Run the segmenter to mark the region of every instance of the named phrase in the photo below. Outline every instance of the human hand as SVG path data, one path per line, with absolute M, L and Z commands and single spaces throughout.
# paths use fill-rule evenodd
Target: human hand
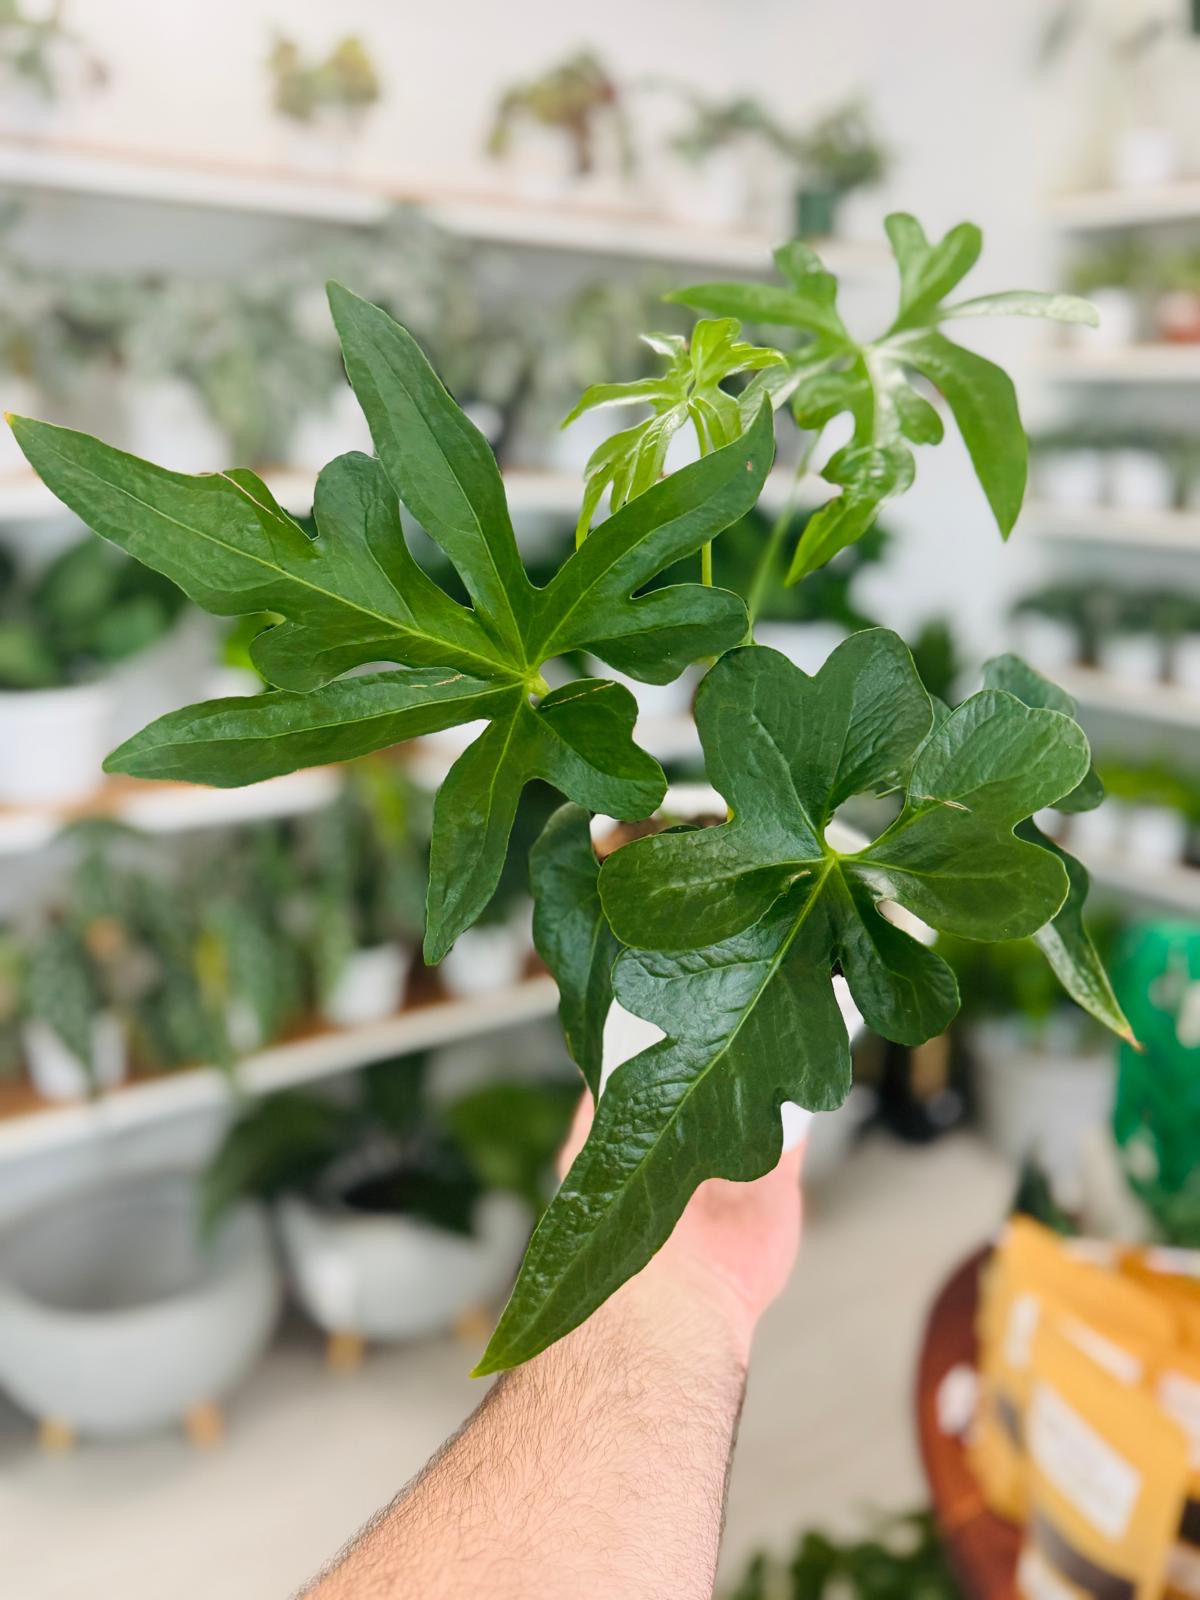
M 747 1183 L 712 1178 L 698 1187 L 664 1247 L 608 1302 L 622 1311 L 639 1309 L 675 1338 L 694 1336 L 708 1344 L 716 1334 L 724 1348 L 744 1367 L 758 1319 L 783 1290 L 794 1264 L 801 1231 L 800 1177 L 804 1145 L 785 1154 L 775 1168 L 763 1178 Z M 584 1092 L 558 1162 L 561 1177 L 584 1144 L 594 1115 L 591 1093 Z

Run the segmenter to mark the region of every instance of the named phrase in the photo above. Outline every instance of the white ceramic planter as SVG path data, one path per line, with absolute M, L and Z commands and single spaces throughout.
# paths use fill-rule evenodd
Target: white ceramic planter
M 1127 807 L 1124 844 L 1131 861 L 1142 867 L 1175 867 L 1183 861 L 1188 837 L 1188 822 L 1182 814 L 1171 807 L 1155 805 L 1136 805 Z
M 439 967 L 440 978 L 447 992 L 456 998 L 471 998 L 511 988 L 521 978 L 531 944 L 528 917 L 510 919 L 498 924 L 478 924 L 462 933 Z
M 1164 648 L 1162 640 L 1150 632 L 1116 632 L 1100 640 L 1097 651 L 1097 664 L 1103 672 L 1124 683 L 1154 684 L 1161 680 L 1164 664 Z
M 1013 619 L 1017 653 L 1035 667 L 1052 676 L 1056 670 L 1076 663 L 1080 654 L 1078 632 L 1072 625 L 1057 618 L 1026 612 Z
M 119 1018 L 105 1011 L 95 1017 L 92 1024 L 92 1071 L 69 1047 L 52 1027 L 40 1020 L 29 1021 L 23 1028 L 24 1057 L 29 1076 L 36 1090 L 43 1098 L 54 1101 L 71 1101 L 85 1099 L 93 1093 L 114 1088 L 124 1081 L 127 1070 L 127 1040 Z
M 644 684 L 617 671 L 598 659 L 588 656 L 587 671 L 594 676 L 616 682 L 629 690 L 637 701 L 639 718 L 663 719 L 688 715 L 701 675 L 698 668 L 690 667 L 673 682 L 662 685 Z
M 1170 674 L 1172 682 L 1189 690 L 1200 691 L 1200 632 L 1191 632 L 1178 637 L 1173 641 L 1170 651 Z
M 113 704 L 110 684 L 100 682 L 57 689 L 0 692 L 0 805 L 49 804 L 86 798 L 103 779 L 102 764 L 111 747 L 110 732 Z
M 182 379 L 168 377 L 128 383 L 126 398 L 126 422 L 130 451 L 173 470 L 190 474 L 228 469 L 232 453 L 228 437 L 213 419 L 196 388 Z
M 818 671 L 832 652 L 847 636 L 845 629 L 836 624 L 827 622 L 795 623 L 774 622 L 757 625 L 755 632 L 756 643 L 776 650 L 804 672 L 812 676 Z
M 403 1002 L 411 956 L 407 948 L 398 944 L 387 944 L 356 951 L 349 957 L 330 993 L 322 1003 L 322 1014 L 328 1022 L 340 1027 L 359 1026 L 393 1016 Z
M 1120 509 L 1140 511 L 1158 511 L 1170 509 L 1175 499 L 1175 472 L 1170 462 L 1160 453 L 1150 450 L 1124 448 L 1110 451 L 1108 465 L 1109 493 L 1112 504 Z
M 118 1438 L 152 1431 L 182 1418 L 191 1408 L 219 1400 L 242 1379 L 264 1351 L 278 1317 L 279 1289 L 266 1220 L 259 1207 L 239 1207 L 209 1248 L 200 1243 L 195 1180 L 188 1174 L 164 1173 L 129 1179 L 84 1192 L 18 1221 L 0 1237 L 0 1382 L 23 1409 L 84 1435 Z
M 1109 350 L 1122 349 L 1137 342 L 1142 323 L 1142 310 L 1140 300 L 1133 290 L 1121 287 L 1108 287 L 1092 291 L 1087 297 L 1096 308 L 1100 319 L 1097 327 L 1093 328 L 1084 324 L 1067 325 L 1068 341 L 1093 350 Z
M 1071 851 L 1080 853 L 1084 858 L 1113 858 L 1126 853 L 1128 806 L 1118 799 L 1110 796 L 1097 808 L 1090 811 L 1071 814 L 1067 820 L 1067 842 Z
M 353 451 L 371 452 L 373 447 L 365 419 L 351 389 L 345 384 L 339 386 L 325 407 L 305 412 L 294 429 L 287 450 L 288 464 L 306 471 L 316 471 L 342 454 Z
M 1085 509 L 1100 505 L 1105 498 L 1107 486 L 1107 461 L 1105 451 L 1087 448 L 1051 452 L 1037 462 L 1036 473 L 1039 495 L 1049 503 L 1066 509 Z
M 986 1139 L 1015 1165 L 1035 1153 L 1063 1199 L 1076 1189 L 1084 1138 L 1093 1127 L 1104 1125 L 1110 1115 L 1115 1085 L 1115 1051 L 1107 1049 L 1081 1054 L 1072 1052 L 1070 1045 L 1034 1047 L 1011 1025 L 998 1021 L 978 1024 L 971 1029 L 973 1086 L 979 1124 Z
M 371 1341 L 393 1342 L 425 1337 L 447 1330 L 464 1311 L 496 1300 L 510 1284 L 530 1229 L 529 1210 L 515 1196 L 497 1192 L 486 1195 L 477 1206 L 475 1235 L 467 1238 L 409 1217 L 358 1213 L 346 1207 L 323 1207 L 293 1195 L 281 1201 L 277 1210 L 289 1275 L 299 1300 L 313 1321 L 327 1333 L 352 1334 Z
M 1177 142 L 1174 134 L 1165 127 L 1147 126 L 1133 126 L 1120 131 L 1115 138 L 1112 151 L 1112 174 L 1114 183 L 1119 187 L 1155 187 L 1169 183 L 1176 174 L 1178 162 Z

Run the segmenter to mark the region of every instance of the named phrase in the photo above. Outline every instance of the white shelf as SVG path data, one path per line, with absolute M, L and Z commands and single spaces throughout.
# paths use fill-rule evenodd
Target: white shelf
M 1128 510 L 1106 506 L 1090 507 L 1067 507 L 1035 501 L 1027 503 L 1023 516 L 1040 537 L 1091 544 L 1109 544 L 1131 549 L 1200 553 L 1200 511 L 1162 511 Z
M 1094 669 L 1078 667 L 1057 669 L 1052 676 L 1082 707 L 1200 731 L 1200 693 L 1166 684 L 1130 682 L 1112 677 Z
M 1190 180 L 1157 187 L 1113 189 L 1068 193 L 1054 197 L 1048 204 L 1049 219 L 1063 228 L 1084 230 L 1130 228 L 1148 225 L 1200 220 L 1200 180 Z
M 1059 349 L 1048 352 L 1041 357 L 1039 367 L 1045 377 L 1062 383 L 1149 384 L 1200 384 L 1200 344 L 1162 344 L 1132 345 L 1114 350 Z
M 1139 899 L 1170 907 L 1200 917 L 1200 869 L 1180 864 L 1175 866 L 1147 866 L 1126 856 L 1087 857 L 1085 864 L 1096 883 Z
M 238 1084 L 249 1093 L 264 1094 L 378 1061 L 551 1015 L 557 1004 L 557 987 L 549 976 L 538 976 L 499 993 L 471 999 L 431 1002 L 369 1026 L 327 1032 L 272 1047 L 244 1060 L 236 1069 Z M 221 1069 L 202 1066 L 128 1084 L 93 1101 L 52 1106 L 0 1118 L 0 1161 L 9 1161 L 228 1104 L 233 1085 Z
M 224 789 L 180 783 L 115 779 L 86 801 L 75 805 L 0 808 L 0 857 L 35 851 L 47 846 L 67 823 L 86 817 L 106 817 L 153 834 L 171 834 L 192 829 L 235 825 L 304 814 L 328 805 L 339 791 L 342 769 L 332 766 L 301 771 L 240 788 Z
M 775 234 L 664 220 L 645 210 L 572 206 L 561 202 L 536 203 L 488 194 L 454 193 L 401 185 L 349 173 L 326 179 L 284 167 L 193 161 L 145 152 L 7 137 L 0 140 L 0 188 L 292 218 L 344 225 L 369 225 L 379 222 L 395 204 L 421 205 L 435 221 L 461 238 L 527 248 L 762 274 L 772 272 L 771 247 L 781 241 Z M 888 258 L 882 245 L 831 240 L 817 245 L 831 270 L 852 276 L 871 271 Z

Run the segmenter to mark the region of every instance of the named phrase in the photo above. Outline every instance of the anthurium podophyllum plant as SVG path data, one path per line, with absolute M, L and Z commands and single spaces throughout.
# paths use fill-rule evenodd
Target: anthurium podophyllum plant
M 781 1154 L 781 1103 L 833 1109 L 850 1088 L 850 1048 L 831 982 L 841 972 L 867 1021 L 890 1040 L 913 1045 L 943 1030 L 959 1006 L 954 976 L 936 952 L 897 926 L 889 905 L 905 907 L 931 927 L 981 941 L 1033 936 L 1070 994 L 1116 1033 L 1129 1032 L 1081 919 L 1088 878 L 1031 820 L 1042 808 L 1087 809 L 1102 797 L 1070 699 L 1012 656 L 988 663 L 983 688 L 953 710 L 929 697 L 903 641 L 883 628 L 852 635 L 811 678 L 755 640 L 744 599 L 711 585 L 711 543 L 756 505 L 774 456 L 775 413 L 786 406 L 808 433 L 848 411 L 853 435 L 822 467 L 837 494 L 809 520 L 790 564 L 793 582 L 866 533 L 883 502 L 912 483 L 915 446 L 941 440 L 937 392 L 956 421 L 1003 536 L 1011 530 L 1025 491 L 1026 443 L 1009 377 L 941 331 L 959 317 L 1013 313 L 1091 322 L 1091 308 L 1069 297 L 1022 292 L 945 302 L 980 253 L 980 232 L 966 223 L 932 244 L 911 216 L 887 220 L 901 281 L 899 313 L 881 339 L 859 343 L 840 319 L 834 279 L 799 242 L 776 253 L 782 285 L 708 284 L 674 297 L 716 314 L 684 341 L 652 340 L 667 365 L 662 377 L 587 391 L 577 410 L 638 400 L 651 414 L 604 443 L 589 462 L 576 548 L 543 588 L 526 575 L 494 457 L 402 327 L 337 284 L 329 292 L 349 376 L 370 425 L 376 455 L 346 454 L 319 475 L 311 538 L 249 471 L 194 477 L 167 471 L 78 433 L 17 417 L 11 422 L 26 456 L 58 496 L 86 522 L 220 616 L 273 612 L 284 619 L 255 638 L 252 658 L 273 692 L 194 706 L 159 719 L 113 753 L 109 770 L 227 786 L 361 754 L 459 723 L 487 724 L 451 768 L 435 800 L 425 953 L 436 962 L 481 913 L 497 885 L 522 787 L 542 778 L 566 796 L 530 855 L 537 945 L 560 986 L 566 1040 L 598 1102 L 591 1134 L 534 1235 L 516 1287 L 478 1370 L 491 1372 L 526 1360 L 577 1325 L 662 1245 L 696 1185 L 712 1175 L 748 1181 L 768 1171 Z M 723 823 L 644 836 L 597 862 L 589 831 L 593 813 L 629 820 L 651 817 L 666 793 L 660 765 L 636 743 L 634 697 L 615 682 L 586 678 L 549 690 L 546 663 L 584 650 L 638 681 L 664 683 L 706 662 L 695 713 L 708 775 L 729 810 Z M 601 1027 L 614 997 L 665 1036 L 601 1082 Z M 861 849 L 835 849 L 827 826 L 844 803 L 863 793 L 895 795 L 895 821 Z M 401 505 L 452 561 L 471 603 L 454 600 L 417 564 L 404 538 Z M 664 477 L 670 436 L 694 426 L 702 458 Z M 790 329 L 786 349 L 743 342 L 740 319 Z M 690 557 L 702 582 L 648 587 L 667 567 Z M 592 527 L 605 489 L 614 510 Z

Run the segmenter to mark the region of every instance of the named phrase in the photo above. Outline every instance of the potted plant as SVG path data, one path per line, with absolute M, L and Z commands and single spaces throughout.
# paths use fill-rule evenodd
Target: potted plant
M 595 52 L 585 49 L 573 54 L 527 82 L 512 85 L 504 91 L 496 107 L 487 139 L 487 152 L 497 161 L 511 156 L 519 129 L 525 180 L 538 192 L 553 194 L 565 186 L 594 185 L 597 178 L 612 175 L 626 181 L 635 169 L 636 159 L 624 97 L 611 72 Z M 530 164 L 531 144 L 543 159 Z M 530 132 L 542 134 L 540 153 Z
M 380 99 L 382 90 L 376 68 L 363 40 L 354 34 L 345 36 L 333 46 L 325 57 L 307 57 L 295 39 L 276 33 L 267 60 L 274 110 L 293 127 L 306 135 L 302 146 L 303 165 L 318 157 L 321 165 L 339 163 L 345 156 L 350 139 L 357 132 L 370 108 Z
M 945 1031 L 959 1004 L 951 969 L 877 909 L 894 902 L 935 929 L 986 942 L 1032 935 L 1070 995 L 1116 1033 L 1129 1032 L 1082 920 L 1087 877 L 1031 820 L 1046 808 L 1085 811 L 1103 797 L 1071 699 L 1011 655 L 987 664 L 983 688 L 952 710 L 931 701 L 904 643 L 885 628 L 853 633 L 812 677 L 752 639 L 758 605 L 712 583 L 712 543 L 757 503 L 773 459 L 777 409 L 811 435 L 848 411 L 852 437 L 819 460 L 834 495 L 807 523 L 785 573 L 797 583 L 858 540 L 915 475 L 914 446 L 942 439 L 944 419 L 909 379 L 917 372 L 944 396 L 1002 533 L 1012 531 L 1024 493 L 1028 453 L 1013 386 L 1003 371 L 948 337 L 958 318 L 1005 312 L 1087 322 L 1094 312 L 1075 298 L 1026 291 L 953 299 L 983 242 L 969 223 L 932 242 L 911 215 L 886 220 L 901 279 L 898 310 L 878 338 L 858 339 L 840 315 L 834 278 L 802 241 L 780 248 L 776 283 L 708 283 L 674 296 L 705 314 L 684 351 L 662 342 L 674 397 L 616 435 L 588 478 L 575 548 L 544 588 L 532 585 L 522 563 L 494 456 L 400 325 L 338 284 L 329 290 L 349 377 L 370 424 L 378 458 L 343 456 L 321 474 L 315 542 L 282 512 L 252 473 L 183 480 L 85 436 L 21 417 L 11 424 L 33 467 L 79 516 L 225 613 L 275 610 L 286 620 L 254 640 L 254 659 L 275 692 L 193 706 L 156 721 L 108 758 L 112 770 L 233 786 L 468 723 L 480 728 L 442 781 L 434 806 L 425 923 L 425 959 L 437 964 L 493 898 L 521 791 L 538 777 L 567 797 L 538 848 L 537 947 L 559 982 L 568 1043 L 594 1093 L 600 1088 L 604 1021 L 613 999 L 665 1035 L 611 1074 L 584 1147 L 538 1225 L 507 1309 L 477 1371 L 495 1371 L 524 1361 L 577 1326 L 663 1244 L 697 1184 L 712 1174 L 747 1180 L 769 1171 L 782 1150 L 781 1102 L 831 1110 L 850 1090 L 849 1042 L 831 980 L 838 968 L 868 1024 L 895 1042 L 915 1044 Z M 632 737 L 637 707 L 619 684 L 580 678 L 550 690 L 543 667 L 584 649 L 639 681 L 669 682 L 696 661 L 708 664 L 695 712 L 707 775 L 728 809 L 710 825 L 631 838 L 598 864 L 590 842 L 590 813 L 631 821 L 653 817 L 666 793 L 663 771 Z M 892 792 L 897 814 L 878 837 L 854 849 L 825 825 L 855 793 Z M 420 569 L 404 538 L 401 503 L 457 570 L 469 608 Z M 808 333 L 802 347 L 756 348 L 752 375 L 737 396 L 724 383 L 747 366 L 738 319 Z M 702 457 L 662 479 L 662 438 L 698 422 Z M 690 557 L 700 581 L 643 592 L 659 571 Z M 614 514 L 593 527 L 601 485 L 613 485 Z
M 77 87 L 94 88 L 104 85 L 109 74 L 106 65 L 65 22 L 66 0 L 52 0 L 35 8 L 19 0 L 0 0 L 0 63 L 10 81 L 6 89 L 5 100 L 8 117 L 17 120 L 19 131 L 29 131 L 41 125 L 49 109 L 65 90 Z
M 839 208 L 847 196 L 859 189 L 876 185 L 887 176 L 890 156 L 875 131 L 867 106 L 857 97 L 823 115 L 811 129 L 789 141 L 792 154 L 803 175 L 795 195 L 795 227 L 801 238 L 828 238 L 836 233 Z
M 687 220 L 730 227 L 773 220 L 770 175 L 785 171 L 782 150 L 785 140 L 777 118 L 758 98 L 745 93 L 726 99 L 711 99 L 686 86 L 672 86 L 688 107 L 689 119 L 670 136 L 669 149 L 681 159 L 690 181 L 671 181 L 667 197 L 672 205 L 683 210 Z
M 307 924 L 320 1011 L 335 1026 L 357 1026 L 390 1016 L 402 1005 L 415 944 L 421 933 L 421 899 L 426 879 L 414 832 L 415 793 L 398 769 L 377 761 L 352 768 L 345 791 L 332 806 L 310 819 L 306 832 L 311 875 Z
M 211 1225 L 249 1196 L 275 1205 L 291 1282 L 307 1312 L 329 1337 L 331 1362 L 344 1364 L 368 1342 L 416 1339 L 444 1330 L 506 1289 L 530 1227 L 545 1203 L 545 1185 L 575 1101 L 569 1083 L 494 1082 L 439 1105 L 425 1087 L 425 1062 L 418 1057 L 374 1064 L 361 1074 L 349 1099 L 290 1090 L 250 1106 L 230 1128 L 204 1176 L 205 1215 Z
M 0 1383 L 19 1405 L 39 1420 L 44 1444 L 59 1449 L 79 1435 L 107 1439 L 140 1435 L 182 1422 L 197 1444 L 211 1444 L 220 1433 L 219 1403 L 244 1377 L 266 1349 L 278 1315 L 280 1287 L 262 1209 L 245 1203 L 229 1208 L 222 1227 L 206 1244 L 201 1238 L 194 1176 L 170 1171 L 113 1179 L 17 1217 L 0 1234 Z
M 18 572 L 15 560 L 0 550 L 0 804 L 26 804 L 76 799 L 96 788 L 114 714 L 112 669 L 165 637 L 181 611 L 183 598 L 173 585 L 89 537 L 63 552 L 36 576 Z
M 24 1054 L 29 1076 L 37 1092 L 47 1100 L 75 1100 L 115 1086 L 123 1080 L 127 1065 L 127 1042 L 121 1018 L 106 1001 L 99 960 L 89 949 L 80 929 L 58 920 L 43 931 L 29 954 L 25 978 Z

